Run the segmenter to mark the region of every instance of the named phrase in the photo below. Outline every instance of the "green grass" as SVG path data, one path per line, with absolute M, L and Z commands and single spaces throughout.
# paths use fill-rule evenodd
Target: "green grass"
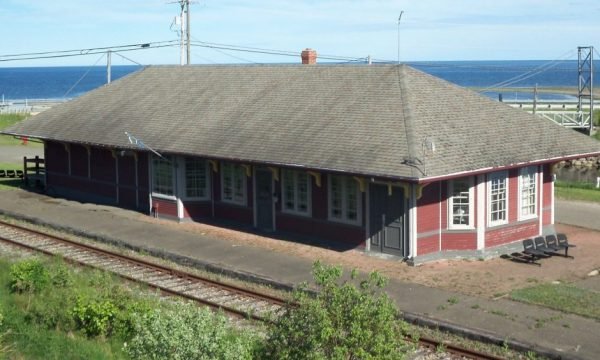
M 49 287 L 38 294 L 24 293 L 11 293 L 9 287 L 11 262 L 4 258 L 0 258 L 0 311 L 3 315 L 4 320 L 0 330 L 0 334 L 4 334 L 0 348 L 7 345 L 11 350 L 5 357 L 9 359 L 124 359 L 128 358 L 122 351 L 122 341 L 115 338 L 89 338 L 80 331 L 67 331 L 64 320 L 66 315 L 58 317 L 52 312 L 57 309 L 61 309 L 65 313 L 69 313 L 64 310 L 73 306 L 73 292 L 98 296 L 98 290 L 112 285 L 110 278 L 103 283 L 92 285 L 90 278 L 99 276 L 91 271 L 82 271 L 73 275 L 71 286 L 67 287 Z M 61 266 L 60 262 L 50 260 L 44 262 L 50 266 Z M 57 325 L 49 325 L 55 321 Z M 4 356 L 0 352 L 0 360 Z
M 600 320 L 600 292 L 589 290 L 566 284 L 543 284 L 532 287 L 516 290 L 511 293 L 511 299 L 543 306 L 568 313 L 571 313 L 595 319 Z
M 587 184 L 569 183 L 561 182 L 557 181 L 555 185 L 555 196 L 560 199 L 569 200 L 585 201 L 596 202 L 600 202 L 600 189 L 595 188 L 592 184 Z
M 0 130 L 7 128 L 25 119 L 30 115 L 26 114 L 0 114 Z M 11 136 L 7 135 L 0 135 L 0 146 L 15 145 L 22 145 L 22 141 Z M 42 145 L 36 142 L 28 142 L 27 146 L 31 146 L 38 147 Z

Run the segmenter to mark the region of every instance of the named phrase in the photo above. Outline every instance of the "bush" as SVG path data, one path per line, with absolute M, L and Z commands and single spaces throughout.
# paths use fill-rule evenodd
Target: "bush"
M 404 341 L 405 323 L 397 319 L 398 311 L 387 295 L 380 290 L 386 285 L 386 280 L 376 272 L 371 273 L 367 279 L 360 282 L 358 287 L 350 282 L 339 283 L 343 272 L 340 267 L 325 266 L 318 262 L 313 265 L 314 278 L 319 290 L 316 297 L 309 296 L 303 287 L 294 293 L 294 298 L 298 306 L 288 305 L 283 315 L 278 318 L 275 325 L 270 329 L 263 357 L 273 359 L 396 359 L 403 358 L 404 354 L 412 348 Z M 357 271 L 352 271 L 352 280 L 356 279 Z
M 76 301 L 76 305 L 72 311 L 72 314 L 78 327 L 84 331 L 86 335 L 91 337 L 100 335 L 104 336 L 109 335 L 113 327 L 113 322 L 116 317 L 118 308 L 109 300 L 91 301 L 78 296 Z
M 38 292 L 44 288 L 49 281 L 50 277 L 48 272 L 42 263 L 36 259 L 29 260 L 26 260 L 12 265 L 10 269 L 10 280 L 9 285 L 11 292 L 18 292 L 20 293 L 28 291 L 33 292 Z
M 188 360 L 201 359 L 251 359 L 257 341 L 249 335 L 237 332 L 231 328 L 224 316 L 213 313 L 206 308 L 199 308 L 190 304 L 178 304 L 172 309 L 158 309 L 135 317 L 135 326 L 134 335 L 130 341 L 124 345 L 124 350 L 132 359 L 184 359 Z

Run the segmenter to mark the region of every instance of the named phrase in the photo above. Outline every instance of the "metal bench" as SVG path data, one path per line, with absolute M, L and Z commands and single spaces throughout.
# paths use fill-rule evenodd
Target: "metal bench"
M 540 266 L 542 265 L 535 261 L 550 256 L 543 251 L 535 248 L 534 240 L 528 239 L 522 241 L 523 247 L 522 255 L 525 255 L 525 260 L 531 263 Z
M 564 257 L 568 257 L 573 259 L 574 257 L 568 255 L 568 250 L 569 246 L 563 246 L 558 244 L 558 240 L 556 235 L 552 234 L 546 236 L 546 242 L 547 246 L 552 248 L 556 250 L 554 251 L 559 251 L 564 250 Z
M 0 177 L 6 177 L 6 171 L 2 169 L 1 171 L 0 169 Z
M 572 247 L 576 247 L 577 246 L 573 244 L 569 244 L 566 234 L 561 233 L 557 233 L 557 245 L 565 250 L 565 257 L 569 257 L 573 258 L 573 257 L 568 255 L 568 249 Z

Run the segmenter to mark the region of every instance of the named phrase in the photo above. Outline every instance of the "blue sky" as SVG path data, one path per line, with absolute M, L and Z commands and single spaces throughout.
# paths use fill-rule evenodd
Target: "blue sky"
M 600 2 L 596 0 L 473 0 L 453 1 L 431 0 L 372 0 L 368 1 L 348 0 L 197 0 L 192 6 L 191 36 L 196 40 L 253 47 L 297 51 L 309 46 L 323 54 L 396 60 L 398 39 L 398 14 L 404 10 L 400 27 L 401 61 L 558 59 L 568 53 L 569 58 L 576 59 L 576 46 L 600 46 Z M 170 29 L 170 24 L 179 11 L 179 5 L 166 0 L 0 0 L 0 55 L 141 43 L 177 39 L 177 34 Z M 296 58 L 234 52 L 219 52 L 212 49 L 193 47 L 192 63 L 297 62 Z M 129 58 L 143 64 L 175 64 L 179 62 L 178 48 L 165 48 L 123 53 Z M 101 55 L 89 55 L 82 57 L 11 62 L 0 62 L 0 66 L 37 66 L 92 65 Z M 113 64 L 129 64 L 123 59 L 114 55 Z

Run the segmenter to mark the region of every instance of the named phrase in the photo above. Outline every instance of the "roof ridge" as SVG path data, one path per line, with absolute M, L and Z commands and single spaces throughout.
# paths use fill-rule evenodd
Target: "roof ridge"
M 403 163 L 411 168 L 411 176 L 418 176 L 415 172 L 415 168 L 422 173 L 424 172 L 417 166 L 422 162 L 416 155 L 418 152 L 415 142 L 415 134 L 413 115 L 411 104 L 407 100 L 408 86 L 406 79 L 406 65 L 397 65 L 398 73 L 398 82 L 400 93 L 400 99 L 401 109 L 403 116 L 406 144 L 407 142 L 408 158 L 403 159 Z

